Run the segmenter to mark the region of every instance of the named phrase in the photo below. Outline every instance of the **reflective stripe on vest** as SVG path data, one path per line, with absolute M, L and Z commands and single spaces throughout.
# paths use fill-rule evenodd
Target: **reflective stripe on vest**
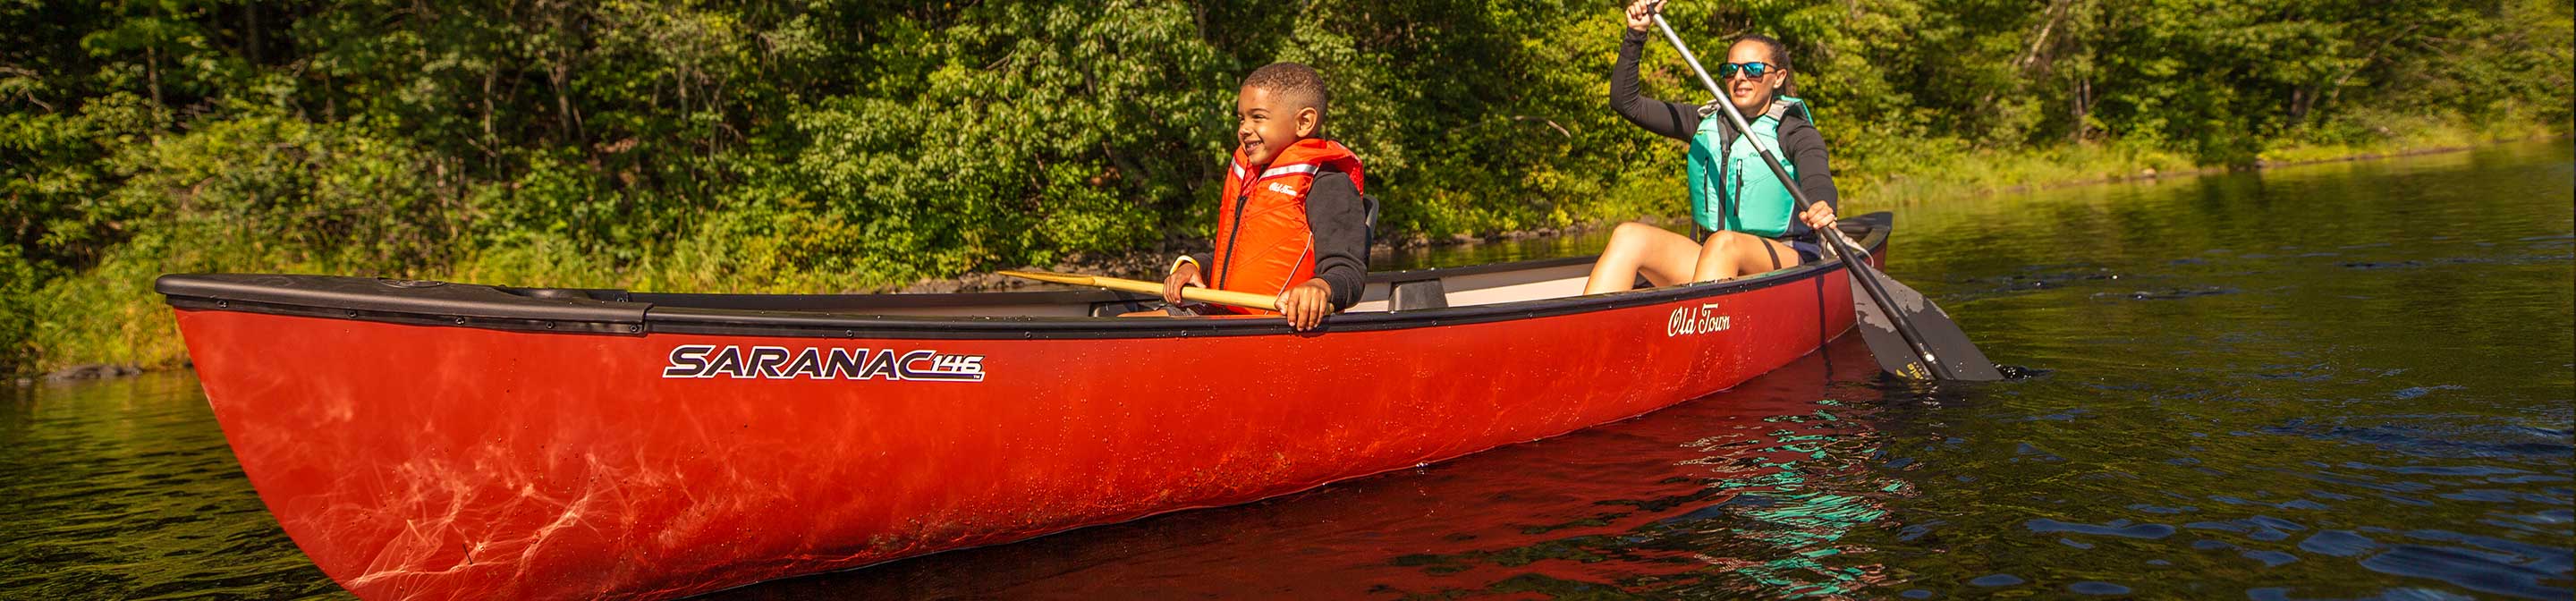
M 1753 121 L 1750 136 L 1735 136 L 1721 161 L 1714 149 L 1723 141 L 1727 118 L 1721 111 L 1703 118 L 1690 142 L 1686 179 L 1694 221 L 1706 231 L 1734 231 L 1771 238 L 1783 236 L 1795 211 L 1795 200 L 1787 188 L 1797 177 L 1796 167 L 1780 147 L 1778 136 L 1782 117 L 1792 110 L 1813 119 L 1801 99 L 1783 96 L 1773 102 L 1769 110 Z M 1785 183 L 1761 163 L 1756 144 L 1777 156 L 1793 181 Z
M 1239 147 L 1234 155 L 1219 207 L 1213 262 L 1205 279 L 1212 288 L 1273 296 L 1300 282 L 1314 277 L 1315 259 L 1311 226 L 1307 219 L 1305 199 L 1316 176 L 1328 169 L 1348 174 L 1355 188 L 1364 190 L 1364 176 L 1357 157 L 1338 142 L 1310 138 L 1284 148 L 1266 169 L 1254 176 L 1245 166 Z

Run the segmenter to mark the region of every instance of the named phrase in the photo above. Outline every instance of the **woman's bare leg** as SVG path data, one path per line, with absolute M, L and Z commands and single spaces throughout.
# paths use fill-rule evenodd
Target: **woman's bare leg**
M 1778 259 L 1778 268 L 1786 268 L 1800 264 L 1800 258 L 1794 249 L 1778 241 L 1733 231 L 1722 231 L 1711 236 L 1698 258 L 1692 281 L 1711 281 L 1732 278 L 1743 274 L 1762 273 L 1774 270 L 1773 259 L 1775 252 Z
M 1637 276 L 1643 275 L 1655 286 L 1666 286 L 1685 281 L 1685 277 L 1692 273 L 1700 255 L 1700 247 L 1686 236 L 1643 223 L 1627 222 L 1618 226 L 1588 278 L 1584 295 L 1630 290 Z

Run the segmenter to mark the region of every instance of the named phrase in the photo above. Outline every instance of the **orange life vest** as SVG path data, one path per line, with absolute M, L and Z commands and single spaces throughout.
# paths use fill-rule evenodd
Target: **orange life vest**
M 1315 275 L 1315 249 L 1305 201 L 1312 182 L 1326 169 L 1348 174 L 1355 188 L 1364 191 L 1363 169 L 1355 154 L 1337 142 L 1309 137 L 1281 150 L 1267 167 L 1257 172 L 1246 166 L 1240 147 L 1233 156 L 1220 205 L 1211 272 L 1203 278 L 1212 288 L 1274 296 Z

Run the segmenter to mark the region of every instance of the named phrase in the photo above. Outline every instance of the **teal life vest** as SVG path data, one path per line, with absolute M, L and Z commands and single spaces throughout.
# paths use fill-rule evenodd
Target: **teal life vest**
M 1797 208 L 1787 186 L 1795 184 L 1796 168 L 1779 146 L 1779 127 L 1784 116 L 1793 111 L 1813 122 L 1807 106 L 1798 98 L 1781 96 L 1762 115 L 1752 121 L 1750 136 L 1736 136 L 1721 158 L 1715 150 L 1722 142 L 1727 119 L 1722 110 L 1704 117 L 1689 145 L 1686 185 L 1690 193 L 1693 218 L 1700 228 L 1710 232 L 1730 230 L 1774 239 L 1784 235 Z M 1772 170 L 1762 166 L 1756 144 L 1777 156 L 1793 181 L 1782 183 Z

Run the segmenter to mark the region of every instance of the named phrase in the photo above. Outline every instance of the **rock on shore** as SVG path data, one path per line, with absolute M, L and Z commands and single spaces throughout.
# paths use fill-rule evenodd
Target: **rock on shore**
M 43 379 L 53 382 L 105 379 L 123 377 L 141 374 L 144 370 L 140 366 L 131 364 L 84 364 L 58 369 L 45 375 Z

